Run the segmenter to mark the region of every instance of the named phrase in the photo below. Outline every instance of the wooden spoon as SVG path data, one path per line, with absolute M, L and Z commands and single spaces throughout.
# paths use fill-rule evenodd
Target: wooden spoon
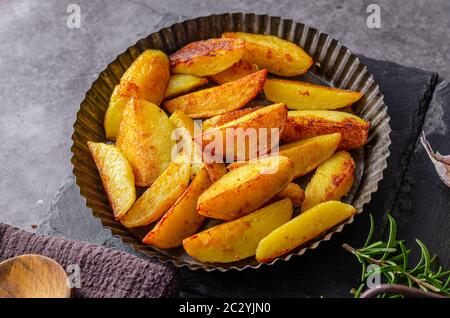
M 71 291 L 68 285 L 68 277 L 62 266 L 50 258 L 39 255 L 23 255 L 9 259 L 0 263 L 0 298 L 70 298 Z

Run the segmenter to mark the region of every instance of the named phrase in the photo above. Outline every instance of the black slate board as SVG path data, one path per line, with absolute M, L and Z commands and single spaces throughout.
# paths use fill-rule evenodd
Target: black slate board
M 417 141 L 404 179 L 401 186 L 398 199 L 395 203 L 394 216 L 399 222 L 399 236 L 404 239 L 411 248 L 415 247 L 414 257 L 417 258 L 418 248 L 414 241 L 416 237 L 421 240 L 431 249 L 433 254 L 438 255 L 440 264 L 446 269 L 450 269 L 450 189 L 439 178 L 421 143 Z M 442 83 L 437 88 L 425 118 L 423 129 L 434 151 L 438 151 L 442 154 L 450 154 L 450 140 L 449 136 L 450 122 L 450 84 Z
M 346 227 L 343 233 L 334 236 L 332 241 L 321 244 L 319 249 L 307 252 L 304 256 L 294 258 L 287 262 L 279 262 L 273 266 L 241 272 L 232 271 L 225 273 L 217 272 L 207 273 L 201 270 L 191 271 L 185 268 L 181 269 L 183 296 L 238 297 L 350 297 L 350 289 L 358 284 L 359 266 L 353 256 L 349 254 L 340 247 L 344 241 L 358 247 L 364 241 L 368 226 L 368 212 L 372 213 L 379 224 L 377 236 L 383 235 L 386 214 L 397 206 L 397 197 L 402 202 L 408 202 L 412 197 L 416 201 L 419 193 L 426 198 L 430 187 L 428 183 L 439 185 L 438 177 L 433 175 L 432 167 L 423 160 L 422 187 L 419 192 L 406 191 L 405 182 L 410 184 L 414 177 L 409 177 L 413 170 L 407 168 L 409 163 L 415 164 L 413 151 L 425 117 L 437 80 L 437 74 L 417 69 L 404 67 L 397 64 L 361 57 L 362 61 L 374 75 L 384 95 L 391 121 L 392 135 L 391 154 L 385 176 L 371 202 L 365 209 L 364 213 L 356 218 L 354 223 Z M 73 177 L 69 177 L 56 196 L 46 220 L 39 228 L 39 232 L 79 239 L 130 251 L 130 247 L 124 245 L 117 237 L 112 237 L 109 230 L 102 228 L 99 221 L 93 218 L 78 190 Z M 420 237 L 419 234 L 434 233 L 434 228 L 419 228 L 414 218 L 401 217 L 408 220 L 400 230 L 407 237 Z M 448 261 L 449 248 L 445 242 L 437 242 L 440 247 L 435 251 L 446 256 Z M 441 221 L 445 214 L 437 203 L 433 207 L 438 211 L 434 212 Z M 411 212 L 403 207 L 402 214 L 419 215 L 419 208 Z M 450 222 L 447 218 L 441 228 L 448 231 Z M 445 189 L 441 189 L 445 196 L 441 198 L 440 204 L 449 197 Z M 433 251 L 435 241 L 426 239 Z M 448 140 L 446 145 L 442 143 L 442 153 L 449 147 Z M 446 114 L 446 126 L 450 126 L 449 113 Z M 442 240 L 449 239 L 444 233 Z M 422 205 L 432 206 L 424 201 Z

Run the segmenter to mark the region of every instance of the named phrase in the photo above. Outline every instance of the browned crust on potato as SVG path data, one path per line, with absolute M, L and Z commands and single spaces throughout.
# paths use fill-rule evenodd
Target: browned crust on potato
M 240 60 L 229 68 L 217 74 L 209 76 L 211 80 L 218 84 L 222 84 L 226 83 L 230 81 L 236 80 L 253 73 L 258 71 L 258 67 L 254 64 L 250 63 L 246 61 Z
M 202 135 L 194 136 L 194 142 L 200 145 L 203 150 L 206 146 L 214 140 L 213 136 L 219 131 L 222 135 L 222 139 L 224 143 L 224 148 L 226 151 L 227 129 L 236 131 L 237 129 L 258 128 L 278 128 L 281 136 L 285 128 L 288 111 L 287 106 L 280 103 L 279 109 L 277 112 L 265 113 L 260 113 L 256 116 L 245 122 L 236 123 L 226 127 L 218 126 L 206 131 Z M 256 154 L 246 154 L 252 158 L 256 158 L 260 156 L 267 155 L 275 142 L 279 140 L 272 140 L 270 134 L 268 134 L 268 149 L 259 149 L 259 145 Z M 223 153 L 224 157 L 232 154 Z M 263 153 L 260 153 L 259 150 L 263 150 Z M 264 108 L 265 107 L 261 107 L 260 110 Z M 215 156 L 215 153 L 211 154 Z
M 258 262 L 263 263 L 268 263 L 279 257 L 288 253 L 297 248 L 299 246 L 295 246 L 295 247 L 283 249 L 280 250 L 275 254 L 270 257 L 265 258 L 261 259 L 258 259 Z
M 334 195 L 334 190 L 339 187 L 343 184 L 353 184 L 354 178 L 355 164 L 353 159 L 350 156 L 342 165 L 342 169 L 338 173 L 331 175 L 331 184 L 332 186 L 326 189 L 325 198 L 329 200 L 333 199 Z M 349 186 L 348 192 L 350 190 Z M 346 195 L 347 193 L 343 194 Z
M 100 159 L 98 154 L 96 150 L 96 143 L 89 141 L 87 143 L 88 148 L 90 151 L 99 172 L 106 195 L 111 207 L 116 221 L 119 221 L 125 217 L 126 213 L 123 209 L 118 209 L 122 207 L 117 206 L 116 202 L 113 197 L 113 192 L 110 186 L 111 177 L 105 172 L 105 163 Z
M 171 68 L 181 63 L 185 64 L 186 63 L 188 64 L 193 62 L 193 57 L 200 56 L 215 56 L 218 51 L 229 51 L 244 48 L 244 42 L 239 39 L 235 39 L 215 38 L 211 39 L 193 42 L 185 46 L 179 50 L 169 56 Z
M 100 175 L 104 189 L 111 207 L 116 221 L 117 221 L 124 217 L 126 215 L 125 214 L 120 217 L 116 217 L 117 211 L 117 207 L 115 203 L 115 202 L 111 196 L 111 190 L 109 186 L 109 179 L 110 179 L 107 174 L 103 171 L 104 167 L 103 166 L 103 162 L 98 158 L 97 154 L 94 149 L 95 146 L 94 143 L 88 141 L 87 144 L 89 149 L 91 153 Z
M 235 81 L 207 89 L 202 90 L 178 97 L 174 99 L 167 101 L 164 105 L 167 110 L 172 113 L 177 110 L 181 110 L 192 118 L 206 118 L 222 114 L 239 109 L 246 105 L 249 101 L 256 97 L 258 93 L 262 90 L 267 76 L 267 70 L 261 70 Z M 229 99 L 233 100 L 233 103 L 230 105 Z
M 339 132 L 342 136 L 342 139 L 337 149 L 338 150 L 348 150 L 358 148 L 364 146 L 367 142 L 370 123 L 367 122 L 363 123 L 354 119 L 350 118 L 340 121 L 331 121 L 319 118 L 305 118 L 307 117 L 298 118 L 288 117 L 283 133 L 281 135 L 281 142 L 288 143 L 302 139 Z
M 227 123 L 242 117 L 248 114 L 258 110 L 264 107 L 265 106 L 256 106 L 254 107 L 241 109 L 225 113 L 225 114 L 215 116 L 208 119 L 203 123 L 203 125 L 206 129 L 210 129 L 216 127 L 221 126 Z

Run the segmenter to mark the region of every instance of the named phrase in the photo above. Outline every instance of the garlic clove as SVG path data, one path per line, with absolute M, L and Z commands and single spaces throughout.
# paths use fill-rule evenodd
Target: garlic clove
M 441 180 L 450 188 L 450 155 L 443 156 L 439 152 L 435 153 L 432 148 L 428 141 L 427 141 L 425 133 L 422 130 L 422 134 L 420 140 L 435 168 Z

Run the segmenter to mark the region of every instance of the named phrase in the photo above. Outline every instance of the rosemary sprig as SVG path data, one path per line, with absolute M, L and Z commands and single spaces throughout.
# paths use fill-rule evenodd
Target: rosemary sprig
M 444 271 L 441 266 L 436 266 L 436 256 L 430 257 L 430 253 L 424 243 L 417 239 L 416 241 L 420 248 L 421 256 L 419 261 L 413 268 L 409 268 L 409 256 L 411 252 L 405 245 L 404 241 L 396 239 L 397 229 L 397 224 L 392 216 L 388 214 L 389 226 L 389 235 L 386 242 L 381 241 L 373 242 L 374 222 L 372 215 L 370 215 L 370 228 L 368 236 L 363 247 L 356 249 L 347 244 L 343 244 L 343 248 L 355 255 L 362 267 L 361 281 L 357 288 L 353 289 L 354 297 L 358 298 L 365 288 L 367 279 L 375 274 L 380 274 L 388 284 L 399 284 L 420 289 L 424 291 L 430 291 L 444 295 L 450 295 L 450 270 Z M 375 264 L 379 266 L 369 271 L 367 269 L 370 264 Z M 384 293 L 381 297 L 388 297 Z M 393 295 L 390 297 L 397 297 L 400 295 Z

